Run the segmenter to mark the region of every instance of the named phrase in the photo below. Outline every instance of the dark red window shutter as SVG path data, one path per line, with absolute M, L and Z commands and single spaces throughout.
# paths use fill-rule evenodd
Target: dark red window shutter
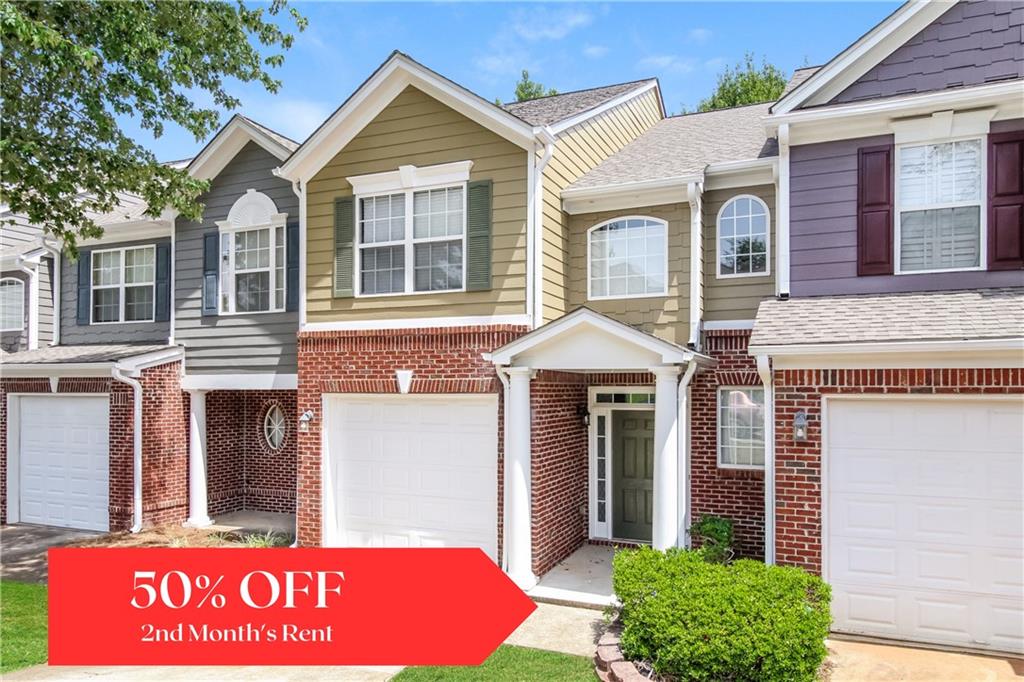
M 989 135 L 988 164 L 988 268 L 994 270 L 1017 269 L 1024 268 L 1024 131 Z
M 858 258 L 857 269 L 858 275 L 885 275 L 894 273 L 894 259 L 893 236 L 894 231 L 893 210 L 893 145 L 860 148 L 858 152 L 858 177 L 857 244 Z

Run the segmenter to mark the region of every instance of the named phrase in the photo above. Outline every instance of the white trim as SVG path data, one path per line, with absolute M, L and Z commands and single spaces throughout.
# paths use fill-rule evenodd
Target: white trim
M 193 177 L 204 179 L 212 179 L 220 173 L 245 145 L 252 141 L 279 160 L 285 160 L 292 151 L 239 115 L 235 115 L 213 138 L 199 154 L 191 160 L 186 168 Z
M 374 195 L 398 193 L 406 190 L 459 184 L 468 182 L 473 164 L 472 160 L 425 166 L 405 165 L 399 166 L 397 170 L 356 176 L 349 176 L 345 178 L 352 187 L 353 195 Z
M 688 183 L 687 194 L 690 212 L 690 266 L 689 299 L 689 345 L 694 348 L 700 348 L 701 336 L 700 331 L 702 318 L 704 313 L 704 266 L 703 211 L 703 188 L 700 183 Z
M 543 155 L 537 160 L 536 151 L 531 153 L 531 158 L 537 165 L 532 177 L 535 187 L 533 193 L 534 199 L 532 204 L 533 218 L 532 227 L 528 239 L 528 259 L 533 261 L 532 271 L 528 266 L 528 278 L 532 273 L 532 279 L 527 284 L 527 295 L 530 299 L 528 306 L 528 312 L 532 313 L 532 328 L 536 329 L 544 324 L 544 202 L 545 198 L 544 177 L 546 169 L 555 151 L 555 137 L 545 128 L 538 130 L 537 141 L 543 145 Z
M 764 471 L 766 467 L 765 463 L 768 457 L 768 431 L 767 424 L 772 417 L 768 411 L 768 389 L 762 385 L 754 386 L 720 385 L 716 388 L 715 433 L 716 455 L 716 469 L 723 469 Z M 722 418 L 722 399 L 724 391 L 752 391 L 755 390 L 762 390 L 762 410 L 765 422 L 763 427 L 764 445 L 763 455 L 765 461 L 761 464 L 729 464 L 722 461 L 722 444 L 721 440 Z
M 552 134 L 557 136 L 579 124 L 589 120 L 643 95 L 653 89 L 658 90 L 658 81 L 653 79 L 644 84 L 596 107 L 553 124 L 549 127 Z M 659 89 L 658 99 L 661 108 L 661 98 Z M 662 119 L 665 112 L 662 110 Z
M 744 193 L 731 196 L 721 206 L 716 216 L 715 227 L 715 243 L 716 279 L 735 279 L 744 278 L 767 277 L 771 276 L 771 234 L 772 230 L 771 213 L 767 203 L 759 197 L 752 194 Z M 724 209 L 731 204 L 740 199 L 747 199 L 755 201 L 765 210 L 765 272 L 722 274 L 721 269 L 721 220 Z
M 791 175 L 790 158 L 790 127 L 788 123 L 779 125 L 777 132 L 779 148 L 779 163 L 777 167 L 776 210 L 776 295 L 785 298 L 790 295 L 790 179 Z
M 988 134 L 991 122 L 997 111 L 997 107 L 957 112 L 952 110 L 937 111 L 925 116 L 893 120 L 890 125 L 896 145 L 923 144 L 940 142 L 948 139 L 965 138 L 979 138 Z
M 756 359 L 756 367 L 765 392 L 765 412 L 766 418 L 764 430 L 765 443 L 764 486 L 765 526 L 765 552 L 764 559 L 765 563 L 770 565 L 775 563 L 775 507 L 776 503 L 775 482 L 775 399 L 773 377 L 770 359 L 767 355 L 758 355 Z
M 124 372 L 129 376 L 136 377 L 145 369 L 184 359 L 184 348 L 179 346 L 170 346 L 165 349 L 123 359 L 114 363 L 114 368 Z
M 321 332 L 355 330 L 387 330 L 402 329 L 447 328 L 470 326 L 511 325 L 531 326 L 531 318 L 524 314 L 509 314 L 511 315 L 444 317 L 374 319 L 321 322 L 308 322 L 300 327 L 300 332 Z
M 116 243 L 128 241 L 140 241 L 161 239 L 170 237 L 174 231 L 174 220 L 162 217 L 158 219 L 150 219 L 135 221 L 102 225 L 103 235 L 99 238 L 93 238 L 81 240 L 77 243 L 80 247 L 107 246 L 112 249 Z
M 755 159 L 709 164 L 705 170 L 705 186 L 707 190 L 730 189 L 734 188 L 773 184 L 779 161 L 778 157 L 767 157 Z
M 287 213 L 279 213 L 273 200 L 263 193 L 250 188 L 233 203 L 226 220 L 215 221 L 218 231 L 218 295 L 217 308 L 219 316 L 254 315 L 285 312 L 287 304 Z M 248 268 L 240 273 L 236 269 L 235 262 L 238 232 L 268 230 L 269 265 L 265 268 Z M 268 271 L 269 277 L 268 310 L 237 311 L 236 284 L 238 274 L 252 274 Z M 276 306 L 278 268 L 283 272 L 284 280 L 282 306 Z M 285 263 L 277 263 L 278 246 L 284 251 Z M 229 236 L 230 248 L 224 254 L 224 236 Z M 281 229 L 282 244 L 277 244 L 276 232 Z
M 703 324 L 703 330 L 748 330 L 753 329 L 755 320 L 751 319 L 744 320 L 727 320 L 705 321 Z
M 95 326 L 148 323 L 154 322 L 156 313 L 156 272 L 158 267 L 156 244 L 142 244 L 138 245 L 92 250 L 90 254 L 89 272 L 90 302 L 90 324 Z M 126 283 L 126 252 L 131 251 L 141 251 L 148 250 L 152 251 L 153 257 L 152 265 L 153 275 L 152 280 L 148 283 Z M 125 320 L 126 307 L 126 288 L 141 288 L 150 286 L 152 293 L 152 302 L 150 315 L 147 319 Z M 119 252 L 119 282 L 115 285 L 95 285 L 96 254 Z M 119 293 L 119 308 L 117 320 L 99 322 L 95 320 L 96 298 L 95 293 L 99 289 L 117 289 Z
M 624 215 L 597 223 L 586 230 L 587 260 L 586 272 L 587 280 L 587 300 L 627 300 L 643 298 L 668 297 L 669 293 L 668 281 L 669 277 L 668 238 L 669 224 L 665 219 L 647 215 Z M 592 291 L 592 233 L 613 224 L 630 220 L 642 220 L 656 223 L 662 227 L 663 233 L 663 265 L 664 269 L 663 290 L 654 292 L 647 292 L 640 294 L 607 294 L 599 296 L 595 296 Z M 605 279 L 607 285 L 610 277 L 610 270 L 606 272 Z M 610 257 L 606 256 L 605 260 L 609 261 Z M 647 278 L 646 272 L 643 277 Z
M 704 181 L 704 174 L 690 175 L 653 180 L 562 190 L 561 197 L 563 210 L 571 215 L 652 206 L 670 203 L 687 203 L 687 188 L 690 183 L 699 183 Z
M 13 282 L 20 286 L 19 309 L 19 313 L 18 317 L 20 321 L 19 327 L 0 327 L 0 332 L 4 333 L 15 332 L 22 332 L 25 328 L 26 290 L 25 281 L 19 278 L 9 277 L 0 277 L 0 285 L 9 282 Z
M 189 374 L 181 378 L 181 390 L 296 390 L 298 385 L 297 374 L 250 374 Z
M 291 180 L 311 178 L 321 169 L 409 85 L 413 86 L 517 145 L 528 151 L 533 150 L 534 128 L 511 114 L 422 66 L 403 54 L 396 52 L 352 94 L 350 98 L 338 109 L 295 151 L 280 168 L 280 175 Z

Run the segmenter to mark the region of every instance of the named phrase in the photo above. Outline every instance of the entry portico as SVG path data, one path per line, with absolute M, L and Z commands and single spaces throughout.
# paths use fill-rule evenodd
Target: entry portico
M 587 527 L 591 539 L 646 541 L 644 534 L 622 537 L 611 520 L 616 513 L 620 528 L 642 527 L 645 509 L 650 516 L 650 541 L 656 549 L 686 544 L 688 475 L 688 384 L 698 369 L 715 365 L 712 359 L 582 307 L 519 338 L 485 356 L 494 364 L 505 390 L 504 532 L 503 565 L 510 577 L 525 590 L 537 584 L 534 555 L 537 540 L 555 531 L 539 527 L 535 507 L 548 501 L 537 498 L 534 484 L 540 475 L 532 469 L 541 457 L 538 444 L 543 440 L 535 430 L 559 428 L 556 421 L 537 414 L 552 408 L 531 398 L 535 378 L 541 373 L 551 376 L 577 375 L 586 388 L 586 404 L 573 406 L 589 429 L 582 449 L 588 451 Z M 616 422 L 617 441 L 611 441 L 613 412 L 647 417 Z M 548 487 L 543 495 L 571 494 Z M 644 429 L 653 414 L 653 429 Z M 638 517 L 627 523 L 631 509 Z M 645 470 L 649 487 L 644 489 Z

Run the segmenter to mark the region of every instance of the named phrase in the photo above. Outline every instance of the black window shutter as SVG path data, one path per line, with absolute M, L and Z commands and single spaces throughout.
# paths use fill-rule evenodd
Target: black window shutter
M 989 135 L 988 166 L 988 268 L 994 270 L 1021 269 L 1024 265 L 1024 131 Z
M 82 249 L 78 253 L 77 272 L 77 292 L 76 325 L 81 326 L 86 326 L 90 324 L 91 318 L 91 251 Z
M 202 316 L 218 315 L 219 254 L 219 246 L 220 236 L 218 232 L 210 232 L 203 235 L 203 274 L 202 297 Z
M 156 244 L 155 296 L 154 320 L 158 322 L 168 321 L 170 317 L 170 283 L 171 261 L 170 243 Z
M 340 197 L 335 199 L 334 232 L 334 297 L 350 297 L 354 296 L 354 232 L 355 228 L 354 201 L 353 197 Z
M 286 311 L 292 312 L 298 310 L 299 304 L 299 260 L 300 256 L 299 227 L 298 223 L 289 223 L 286 228 Z
M 467 216 L 466 291 L 491 290 L 492 283 L 492 180 L 481 180 L 469 182 L 467 188 Z
M 858 149 L 858 160 L 857 251 L 858 255 L 857 272 L 859 276 L 894 274 L 894 234 L 892 144 Z

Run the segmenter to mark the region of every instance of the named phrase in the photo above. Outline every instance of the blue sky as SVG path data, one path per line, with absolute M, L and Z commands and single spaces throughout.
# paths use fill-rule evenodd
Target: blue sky
M 301 141 L 356 88 L 396 48 L 486 98 L 510 100 L 520 70 L 527 67 L 533 79 L 562 92 L 649 77 L 659 77 L 667 110 L 672 114 L 694 105 L 713 90 L 717 73 L 750 51 L 789 72 L 805 64 L 822 64 L 894 10 L 901 3 L 891 2 L 735 2 L 546 4 L 478 3 L 294 3 L 309 19 L 309 28 L 297 38 L 276 75 L 284 84 L 275 97 L 255 85 L 239 85 L 232 90 L 243 99 L 242 113 Z M 188 133 L 170 126 L 158 140 L 127 125 L 129 130 L 164 161 L 192 156 L 203 146 Z

